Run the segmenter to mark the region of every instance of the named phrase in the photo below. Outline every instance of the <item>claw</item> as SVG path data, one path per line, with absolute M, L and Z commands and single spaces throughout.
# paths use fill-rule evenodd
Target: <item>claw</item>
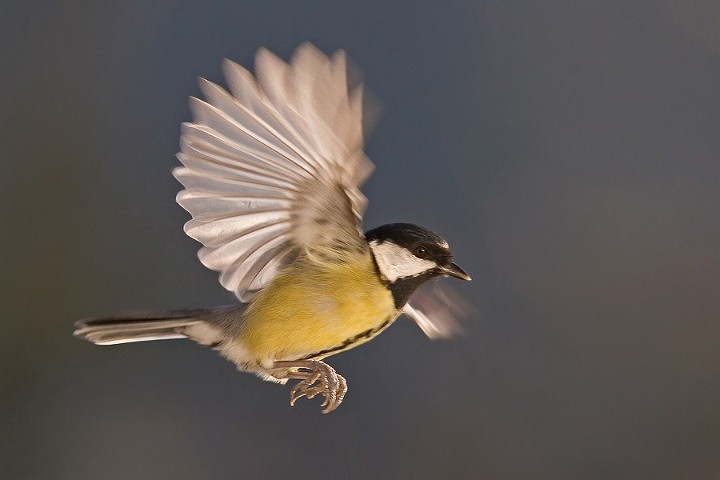
M 299 383 L 294 386 L 290 393 L 290 405 L 293 406 L 298 399 L 304 397 L 311 399 L 318 395 L 322 395 L 325 399 L 321 405 L 324 413 L 328 413 L 336 409 L 342 402 L 347 391 L 347 383 L 344 377 L 336 373 L 334 369 L 322 361 L 303 360 L 301 361 L 279 361 L 274 363 L 274 368 L 287 369 L 283 376 L 287 378 L 300 379 Z

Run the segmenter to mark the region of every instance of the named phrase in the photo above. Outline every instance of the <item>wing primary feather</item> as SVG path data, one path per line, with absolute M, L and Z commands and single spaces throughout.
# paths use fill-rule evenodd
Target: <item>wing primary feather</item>
M 262 185 L 227 177 L 205 175 L 201 175 L 185 167 L 178 167 L 173 172 L 174 176 L 185 185 L 186 189 L 193 191 L 202 191 L 214 194 L 225 194 L 229 196 L 244 196 L 250 198 L 259 198 L 268 199 L 287 200 L 291 198 L 292 192 L 285 190 L 276 188 L 267 184 Z
M 287 214 L 287 209 L 281 205 L 265 206 L 244 210 L 243 205 L 244 201 L 242 199 L 214 196 L 191 196 L 185 195 L 177 201 L 186 211 L 193 211 L 195 215 L 194 219 L 206 222 L 231 217 L 236 217 L 251 216 L 260 214 L 277 213 L 285 214 L 289 218 Z
M 223 66 L 227 82 L 231 93 L 235 100 L 252 114 L 266 123 L 279 130 L 283 130 L 303 147 L 310 158 L 317 159 L 313 158 L 314 152 L 309 148 L 301 132 L 298 132 L 297 127 L 287 121 L 262 92 L 251 74 L 241 66 L 231 61 L 226 59 Z
M 246 232 L 218 247 L 212 246 L 208 246 L 200 249 L 198 256 L 202 263 L 212 269 L 217 269 L 216 266 L 220 263 L 224 265 L 228 260 L 233 260 L 234 270 L 238 270 L 243 262 L 254 252 L 258 250 L 264 251 L 269 248 L 276 245 L 270 243 L 276 240 L 281 243 L 287 240 L 281 231 L 271 225 L 250 232 Z M 244 252 L 238 258 L 233 254 L 237 251 Z
M 178 158 L 184 166 L 191 170 L 199 173 L 206 172 L 211 175 L 218 176 L 227 176 L 250 180 L 258 184 L 266 184 L 273 187 L 293 190 L 297 189 L 298 183 L 292 179 L 283 178 L 279 176 L 259 172 L 257 168 L 248 168 L 238 161 L 229 162 L 221 156 L 204 153 L 187 144 L 184 151 L 178 152 Z
M 277 221 L 276 219 L 281 218 L 288 221 L 290 220 L 285 210 L 281 208 L 257 208 L 247 212 L 237 213 L 236 211 L 226 210 L 225 213 L 218 213 L 220 210 L 210 211 L 206 215 L 199 214 L 192 220 L 186 223 L 197 222 L 202 225 L 218 221 L 229 220 L 239 223 L 244 221 L 248 224 L 258 224 L 272 220 Z
M 184 169 L 174 173 L 177 178 L 186 181 L 188 190 L 203 191 L 215 193 L 230 192 L 234 191 L 243 196 L 259 198 L 264 198 L 287 199 L 291 197 L 290 193 L 281 194 L 273 184 L 253 182 L 241 179 L 224 177 L 218 176 L 202 175 L 195 171 L 188 169 Z
M 283 165 L 287 168 L 293 167 L 294 173 L 308 177 L 313 176 L 314 170 L 296 156 L 296 152 L 291 152 L 284 149 L 285 145 L 281 143 L 273 142 L 271 138 L 264 137 L 238 123 L 229 116 L 215 107 L 195 97 L 191 97 L 190 102 L 195 122 L 207 126 L 220 136 L 229 141 L 234 137 L 237 141 L 233 142 L 239 147 L 251 149 L 249 142 L 238 143 L 245 137 L 258 145 L 262 145 L 288 162 L 282 162 L 269 156 L 264 159 L 279 166 Z
M 226 246 L 247 236 L 247 241 L 255 239 L 265 229 L 280 229 L 290 222 L 288 220 L 276 221 L 272 222 L 268 221 L 254 223 L 244 222 L 239 222 L 233 218 L 218 220 L 207 223 L 202 223 L 192 220 L 186 223 L 185 230 L 187 235 L 199 241 L 209 248 L 222 248 L 227 247 L 225 251 L 245 251 L 238 248 L 241 247 L 246 248 L 240 243 L 236 243 L 231 247 Z
M 217 85 L 204 79 L 200 79 L 200 86 L 206 98 L 206 102 L 233 118 L 240 125 L 254 125 L 263 130 L 295 153 L 297 157 L 292 159 L 301 161 L 312 170 L 315 170 L 312 164 L 302 160 L 306 158 L 313 158 L 312 150 L 307 149 L 303 137 L 284 121 L 283 117 L 272 115 L 272 111 L 262 115 L 245 105 L 226 91 Z
M 263 151 L 247 146 L 242 146 L 218 135 L 213 130 L 209 130 L 208 127 L 191 123 L 182 123 L 182 137 L 187 143 L 197 149 L 201 148 L 209 153 L 226 155 L 227 161 L 234 161 L 246 163 L 260 169 L 265 169 L 270 173 L 274 173 L 285 178 L 292 175 L 292 171 L 268 158 L 275 152 L 265 147 Z
M 303 113 L 290 108 L 290 97 L 280 105 L 274 105 L 263 92 L 256 83 L 254 77 L 242 67 L 227 59 L 224 66 L 230 90 L 238 102 L 259 118 L 268 124 L 273 125 L 278 129 L 288 132 L 288 137 L 292 137 L 308 156 L 312 160 L 316 162 L 325 169 L 332 168 L 332 157 L 326 158 L 326 154 L 318 155 L 318 146 L 309 141 L 314 135 L 301 127 L 307 122 L 308 117 L 303 117 Z

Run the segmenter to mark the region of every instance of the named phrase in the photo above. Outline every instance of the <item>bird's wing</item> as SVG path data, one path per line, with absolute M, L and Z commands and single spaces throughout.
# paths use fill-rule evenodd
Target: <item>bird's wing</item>
M 416 291 L 410 301 L 402 308 L 402 312 L 416 323 L 429 338 L 436 339 L 444 339 L 461 335 L 464 331 L 461 320 L 473 314 L 475 310 L 471 305 L 452 289 L 437 282 L 429 282 Z
M 288 64 L 265 49 L 258 50 L 254 76 L 241 66 L 229 61 L 223 65 L 229 91 L 205 80 L 199 81 L 206 100 L 190 98 L 193 122 L 183 124 L 178 157 L 183 165 L 172 172 L 185 188 L 177 195 L 177 202 L 193 216 L 185 226 L 186 234 L 204 244 L 198 255 L 204 266 L 220 272 L 220 283 L 243 301 L 249 301 L 255 293 L 269 283 L 283 264 L 299 253 L 316 252 L 325 255 L 341 254 L 348 249 L 365 248 L 360 221 L 367 201 L 359 189 L 374 167 L 363 152 L 362 86 L 349 84 L 345 54 L 340 50 L 329 58 L 307 42 L 298 48 Z

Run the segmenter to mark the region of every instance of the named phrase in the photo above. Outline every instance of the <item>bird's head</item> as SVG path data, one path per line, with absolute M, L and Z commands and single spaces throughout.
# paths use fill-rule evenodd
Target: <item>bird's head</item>
M 412 224 L 397 223 L 384 225 L 369 231 L 365 234 L 379 271 L 393 293 L 395 303 L 398 308 L 403 306 L 417 287 L 431 278 L 438 276 L 451 276 L 467 281 L 471 280 L 470 276 L 455 264 L 447 242 L 432 231 Z

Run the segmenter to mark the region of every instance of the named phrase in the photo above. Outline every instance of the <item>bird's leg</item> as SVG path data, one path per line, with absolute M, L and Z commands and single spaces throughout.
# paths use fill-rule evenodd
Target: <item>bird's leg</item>
M 297 379 L 301 381 L 290 391 L 290 403 L 293 407 L 296 400 L 304 396 L 310 399 L 320 394 L 326 398 L 321 406 L 325 407 L 322 413 L 328 413 L 336 409 L 342 402 L 347 390 L 347 384 L 345 378 L 336 373 L 334 369 L 322 361 L 306 360 L 299 360 L 295 361 L 275 361 L 272 369 L 281 369 L 278 373 L 282 378 Z

